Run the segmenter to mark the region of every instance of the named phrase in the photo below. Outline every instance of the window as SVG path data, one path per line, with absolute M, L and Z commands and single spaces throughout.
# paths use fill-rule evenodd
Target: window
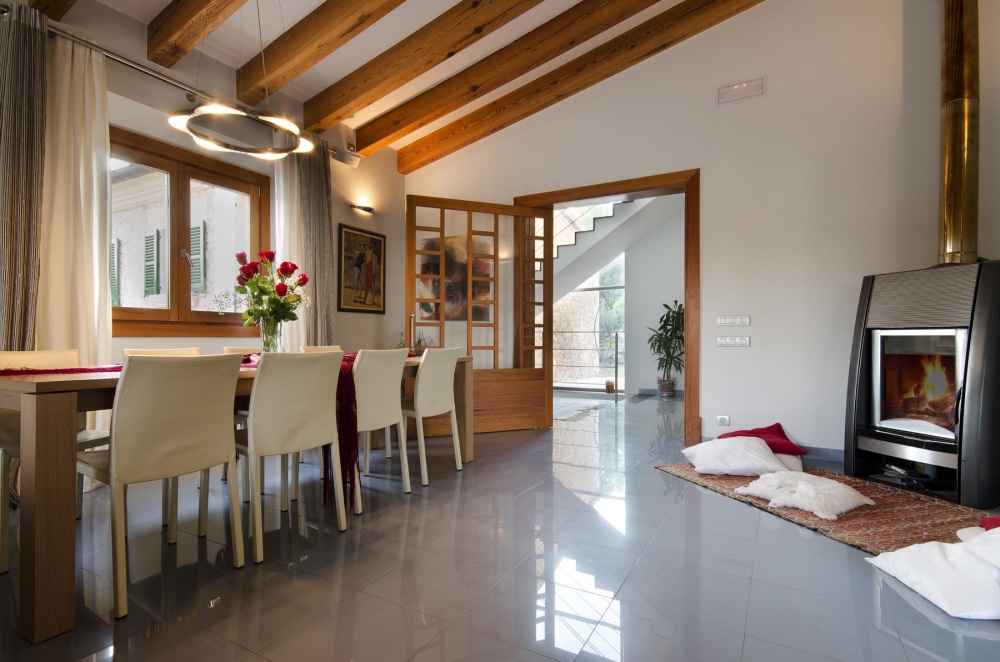
M 113 336 L 255 336 L 256 328 L 243 328 L 242 309 L 234 294 L 236 269 L 235 253 L 245 251 L 252 256 L 268 245 L 271 178 L 121 129 L 111 127 L 111 252 L 109 264 L 109 287 L 113 304 Z

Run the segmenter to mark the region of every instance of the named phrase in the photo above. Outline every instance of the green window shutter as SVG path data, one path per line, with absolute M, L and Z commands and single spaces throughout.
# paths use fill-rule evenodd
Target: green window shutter
M 207 288 L 205 239 L 207 231 L 207 226 L 204 221 L 199 224 L 193 225 L 190 230 L 190 256 L 191 278 L 191 293 L 205 292 Z
M 144 239 L 144 295 L 148 296 L 160 294 L 160 240 L 161 233 L 158 229 L 154 234 L 146 235 Z
M 109 277 L 110 285 L 111 305 L 114 307 L 120 306 L 120 275 L 119 271 L 121 239 L 116 239 L 111 242 L 109 258 Z

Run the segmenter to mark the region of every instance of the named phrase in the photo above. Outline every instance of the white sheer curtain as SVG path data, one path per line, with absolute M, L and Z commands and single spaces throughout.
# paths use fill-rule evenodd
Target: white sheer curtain
M 304 224 L 300 201 L 300 181 L 294 155 L 275 162 L 275 249 L 278 260 L 294 262 L 302 268 L 305 263 L 305 245 Z M 301 306 L 297 312 L 299 319 L 293 322 L 286 322 L 282 324 L 281 350 L 288 352 L 298 352 L 301 345 L 306 344 L 306 317 L 310 310 Z M 311 298 L 316 283 L 310 282 L 303 291 Z
M 109 233 L 109 140 L 105 56 L 59 37 L 49 41 L 46 144 L 42 199 L 39 291 L 36 322 L 36 348 L 41 349 L 78 348 L 83 365 L 110 364 L 111 324 L 108 275 Z

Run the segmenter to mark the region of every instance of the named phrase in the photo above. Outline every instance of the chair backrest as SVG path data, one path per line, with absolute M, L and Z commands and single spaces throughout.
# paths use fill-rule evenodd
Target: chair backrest
M 223 348 L 223 354 L 238 354 L 242 355 L 254 353 L 262 353 L 262 348 L 258 346 L 256 347 L 233 347 L 227 346 Z
M 402 374 L 408 352 L 406 348 L 391 350 L 359 350 L 353 366 L 357 406 L 358 431 L 378 430 L 399 423 L 402 417 L 400 390 Z
M 65 349 L 60 350 L 12 351 L 0 351 L 0 369 L 36 369 L 80 367 L 80 361 L 78 349 Z
M 339 352 L 343 353 L 342 347 L 340 345 L 318 346 L 308 346 L 304 345 L 300 347 L 300 351 L 304 353 L 316 353 Z
M 462 352 L 462 348 L 427 348 L 421 356 L 414 387 L 414 406 L 421 416 L 431 416 L 447 412 L 455 408 L 454 393 L 454 375 L 457 362 Z
M 186 357 L 203 355 L 201 347 L 190 347 L 188 348 L 174 348 L 152 349 L 122 349 L 123 357 L 140 356 L 181 356 Z
M 114 478 L 127 484 L 186 474 L 227 462 L 235 454 L 235 438 L 232 412 L 241 359 L 238 355 L 180 356 L 151 356 L 139 355 L 126 358 L 114 399 L 111 428 L 112 472 Z
M 264 353 L 257 367 L 249 409 L 249 445 L 256 455 L 275 455 L 302 451 L 330 443 L 337 438 L 336 400 L 338 383 L 343 352 L 330 352 L 317 355 L 289 353 Z

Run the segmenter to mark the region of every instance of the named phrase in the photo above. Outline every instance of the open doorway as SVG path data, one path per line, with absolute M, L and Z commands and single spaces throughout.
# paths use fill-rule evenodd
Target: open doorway
M 700 414 L 700 170 L 694 169 L 685 171 L 522 196 L 515 198 L 515 205 L 553 208 L 577 201 L 593 203 L 678 195 L 683 194 L 683 233 L 684 239 L 683 258 L 685 322 L 685 366 L 683 382 L 685 445 L 700 443 L 702 426 Z

